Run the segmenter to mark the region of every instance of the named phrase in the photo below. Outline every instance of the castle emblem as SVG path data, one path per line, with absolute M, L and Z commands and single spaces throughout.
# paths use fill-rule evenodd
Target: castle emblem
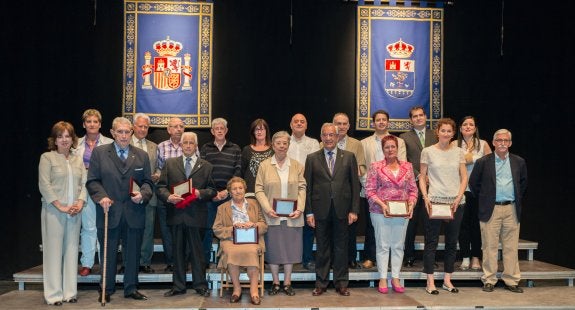
M 400 99 L 408 98 L 413 95 L 415 86 L 415 60 L 410 58 L 413 53 L 415 48 L 413 45 L 403 42 L 400 37 L 399 41 L 389 44 L 386 48 L 390 58 L 385 58 L 385 86 L 384 86 L 386 93 L 395 98 Z
M 158 56 L 153 58 L 153 64 L 151 63 L 152 59 L 152 54 L 148 50 L 144 54 L 145 63 L 142 67 L 143 72 L 141 77 L 145 80 L 142 85 L 142 89 L 152 89 L 152 85 L 150 80 L 153 76 L 153 87 L 160 90 L 175 90 L 181 87 L 181 90 L 192 90 L 190 82 L 192 77 L 192 68 L 190 65 L 191 55 L 188 53 L 184 54 L 184 63 L 182 66 L 182 58 L 177 55 L 182 51 L 183 47 L 181 43 L 173 40 L 168 36 L 165 40 L 157 41 L 153 44 L 153 48 Z M 182 81 L 182 74 L 183 76 L 183 84 Z

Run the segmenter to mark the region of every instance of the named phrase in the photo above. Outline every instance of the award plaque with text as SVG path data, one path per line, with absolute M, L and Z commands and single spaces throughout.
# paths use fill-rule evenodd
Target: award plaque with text
M 429 217 L 431 219 L 453 219 L 453 212 L 451 206 L 451 204 L 437 203 L 433 203 L 432 201 Z
M 257 244 L 259 241 L 258 229 L 256 225 L 255 227 L 247 228 L 238 228 L 234 227 L 233 230 L 233 240 L 234 244 Z
M 131 177 L 130 180 L 130 191 L 129 189 L 130 196 L 135 196 L 137 192 L 140 192 L 140 187 L 136 180 L 135 179 Z
M 273 208 L 276 213 L 278 216 L 287 217 L 292 213 L 297 210 L 297 200 L 293 199 L 273 199 Z
M 388 216 L 393 217 L 405 217 L 409 215 L 408 203 L 404 200 L 390 200 L 386 201 L 389 208 L 389 211 Z
M 172 193 L 175 194 L 182 196 L 180 197 L 185 197 L 191 194 L 192 188 L 192 179 L 188 179 L 188 180 L 182 182 L 174 185 L 172 187 Z

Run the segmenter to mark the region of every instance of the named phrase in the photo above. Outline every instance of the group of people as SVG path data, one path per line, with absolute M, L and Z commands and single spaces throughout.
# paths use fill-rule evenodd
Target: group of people
M 517 252 L 521 201 L 527 185 L 527 171 L 524 159 L 509 153 L 512 133 L 505 129 L 498 130 L 493 137 L 494 154 L 486 141 L 480 140 L 474 117 L 465 117 L 459 127 L 449 118 L 440 119 L 435 130 L 427 128 L 427 117 L 422 107 L 413 107 L 408 114 L 414 128 L 397 137 L 388 132 L 389 114 L 382 109 L 373 114 L 374 134 L 360 141 L 349 136 L 350 118 L 344 113 L 335 114 L 332 121 L 321 125 L 320 141 L 306 136 L 307 120 L 303 114 L 295 114 L 290 122 L 291 134 L 281 130 L 272 135 L 267 121 L 257 118 L 250 126 L 250 144 L 242 148 L 226 139 L 228 122 L 222 118 L 213 119 L 211 131 L 214 140 L 199 146 L 197 134 L 185 131 L 184 121 L 176 117 L 170 119 L 167 128 L 170 139 L 158 144 L 147 139 L 150 118 L 139 112 L 130 120 L 120 116 L 113 120 L 110 139 L 100 133 L 102 117 L 97 110 L 89 109 L 83 114 L 84 137 L 79 139 L 70 123 L 62 121 L 55 124 L 48 140 L 48 151 L 41 156 L 39 167 L 39 186 L 42 197 L 42 221 L 44 296 L 47 304 L 77 303 L 77 273 L 84 277 L 91 273 L 98 244 L 99 261 L 103 266 L 99 302 L 111 302 L 117 271 L 124 272 L 124 297 L 144 301 L 148 297 L 138 291 L 138 272 L 152 273 L 153 235 L 154 219 L 158 216 L 164 249 L 165 271 L 173 273 L 173 286 L 164 296 L 169 297 L 187 293 L 186 273 L 190 264 L 193 277 L 191 287 L 202 296 L 210 296 L 205 273 L 211 259 L 213 236 L 219 240 L 218 267 L 229 273 L 234 285 L 230 303 L 241 301 L 240 267 L 246 267 L 250 282 L 250 302 L 256 306 L 261 303 L 258 287 L 261 254 L 270 268 L 272 279 L 269 295 L 281 293 L 291 296 L 296 294 L 291 282 L 292 266 L 299 263 L 317 274 L 312 296 L 323 295 L 329 285 L 331 268 L 336 293 L 349 297 L 349 268 L 377 268 L 380 276 L 377 290 L 381 293 L 404 292 L 400 277 L 401 265 L 413 267 L 415 263 L 414 241 L 418 223 L 423 221 L 425 234 L 423 272 L 427 274 L 426 292 L 439 295 L 434 279 L 435 257 L 441 226 L 445 231 L 444 273 L 442 289 L 455 294 L 458 290 L 451 281 L 459 244 L 462 257 L 461 269 L 483 269 L 483 291 L 492 292 L 496 283 L 498 244 L 502 242 L 505 287 L 513 292 L 521 292 Z M 356 262 L 356 231 L 361 209 L 365 215 L 365 241 L 363 263 Z M 235 242 L 234 230 L 256 228 L 259 241 L 247 244 Z M 438 219 L 430 216 L 439 205 L 449 205 L 451 217 Z M 286 213 L 277 213 L 276 204 L 289 201 L 294 208 Z M 117 248 L 122 244 L 122 266 L 118 271 Z M 82 248 L 81 269 L 77 270 L 79 243 Z M 388 265 L 391 265 L 391 280 L 388 284 Z M 283 286 L 280 282 L 280 267 L 283 271 Z M 405 208 L 397 214 L 397 204 Z M 312 250 L 315 238 L 315 258 Z

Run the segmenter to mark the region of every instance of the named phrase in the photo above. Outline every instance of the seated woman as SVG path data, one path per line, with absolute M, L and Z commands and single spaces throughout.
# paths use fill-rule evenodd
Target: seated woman
M 218 265 L 219 268 L 227 268 L 233 284 L 233 292 L 229 302 L 236 303 L 241 300 L 241 287 L 239 279 L 240 272 L 239 266 L 247 267 L 247 273 L 250 280 L 250 285 L 251 303 L 258 306 L 261 302 L 258 290 L 259 260 L 258 252 L 265 252 L 265 244 L 263 236 L 267 230 L 267 225 L 258 202 L 254 199 L 245 199 L 246 187 L 246 183 L 241 177 L 234 177 L 227 182 L 227 189 L 233 199 L 219 206 L 213 228 L 214 234 L 220 241 L 220 259 Z M 259 235 L 259 244 L 234 244 L 233 239 L 233 228 L 248 228 L 257 226 Z

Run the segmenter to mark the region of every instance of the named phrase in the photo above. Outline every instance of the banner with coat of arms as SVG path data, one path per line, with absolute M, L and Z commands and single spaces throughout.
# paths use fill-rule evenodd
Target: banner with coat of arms
M 410 129 L 409 110 L 415 106 L 422 106 L 426 112 L 430 128 L 442 116 L 443 16 L 443 8 L 368 6 L 358 6 L 357 27 L 358 35 L 357 39 L 356 130 L 372 130 L 371 116 L 376 111 L 382 109 L 390 114 L 389 131 L 406 131 Z
M 165 0 L 161 1 L 134 1 L 124 0 L 124 38 L 123 115 L 131 119 L 135 113 L 146 113 L 150 118 L 152 127 L 165 127 L 171 117 L 180 117 L 189 128 L 210 128 L 211 121 L 213 3 L 207 3 Z

